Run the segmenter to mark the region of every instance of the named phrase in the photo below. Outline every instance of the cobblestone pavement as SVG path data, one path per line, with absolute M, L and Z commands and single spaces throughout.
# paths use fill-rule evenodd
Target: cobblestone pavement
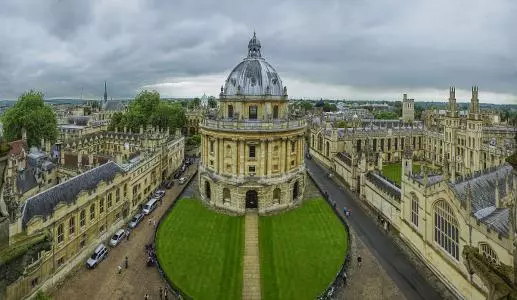
M 243 282 L 242 299 L 249 300 L 261 300 L 260 270 L 260 266 L 258 222 L 258 214 L 255 212 L 248 212 L 245 217 L 245 242 L 243 264 Z
M 73 274 L 67 277 L 64 282 L 51 293 L 52 299 L 59 300 L 100 300 L 143 299 L 147 292 L 151 299 L 159 299 L 159 288 L 165 286 L 156 267 L 146 267 L 147 255 L 145 251 L 145 245 L 152 242 L 154 238 L 154 228 L 153 221 L 157 222 L 180 193 L 183 186 L 177 184 L 167 191 L 162 204 L 159 206 L 148 216 L 131 232 L 129 241 L 126 240 L 116 247 L 111 249 L 108 256 L 96 269 L 88 270 L 82 265 L 78 266 Z M 190 177 L 196 170 L 198 165 L 192 165 L 186 172 Z M 124 258 L 128 256 L 128 269 L 124 269 Z M 117 269 L 119 265 L 123 267 L 122 272 L 118 274 Z M 174 299 L 169 291 L 167 299 Z

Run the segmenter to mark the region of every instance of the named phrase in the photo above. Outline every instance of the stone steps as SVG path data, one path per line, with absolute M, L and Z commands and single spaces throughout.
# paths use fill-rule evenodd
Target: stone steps
M 258 214 L 255 212 L 249 213 L 245 216 L 245 243 L 243 269 L 243 282 L 242 299 L 249 300 L 257 300 L 261 299 L 260 276 L 260 264 L 258 230 Z

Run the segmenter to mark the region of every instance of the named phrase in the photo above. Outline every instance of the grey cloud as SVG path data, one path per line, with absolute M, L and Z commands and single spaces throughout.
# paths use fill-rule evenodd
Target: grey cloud
M 142 0 L 112 1 L 25 1 L 7 0 L 0 3 L 0 24 L 14 29 L 0 31 L 0 98 L 15 98 L 29 88 L 42 89 L 48 97 L 79 96 L 82 89 L 86 95 L 102 96 L 103 80 L 109 81 L 112 97 L 132 97 L 141 86 L 170 81 L 177 77 L 196 76 L 226 72 L 237 64 L 246 54 L 248 40 L 255 29 L 263 47 L 263 54 L 282 76 L 318 83 L 355 86 L 368 89 L 443 88 L 451 84 L 463 87 L 478 83 L 482 90 L 517 94 L 517 59 L 515 55 L 517 20 L 511 14 L 517 7 L 511 0 L 495 0 L 484 6 L 482 2 L 456 1 L 452 4 L 447 0 L 427 1 L 310 1 L 146 1 Z

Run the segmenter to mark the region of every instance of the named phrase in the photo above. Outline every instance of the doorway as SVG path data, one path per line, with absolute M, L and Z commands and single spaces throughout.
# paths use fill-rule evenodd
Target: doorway
M 299 193 L 299 185 L 298 181 L 296 181 L 293 188 L 293 200 L 296 201 L 298 197 Z
M 258 196 L 256 191 L 254 190 L 250 190 L 246 192 L 246 209 L 256 209 L 258 206 Z

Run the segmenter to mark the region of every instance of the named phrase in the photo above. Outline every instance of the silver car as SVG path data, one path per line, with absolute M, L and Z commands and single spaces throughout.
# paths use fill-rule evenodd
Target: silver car
M 108 249 L 103 245 L 105 244 L 100 244 L 95 250 L 91 257 L 87 260 L 86 264 L 87 268 L 92 269 L 96 267 L 102 260 L 106 258 L 108 254 Z
M 138 213 L 132 218 L 128 225 L 128 227 L 132 229 L 136 227 L 140 222 L 143 218 L 145 216 L 141 213 Z
M 110 246 L 114 247 L 118 245 L 123 239 L 125 236 L 126 238 L 126 231 L 123 229 L 119 229 L 113 236 L 109 243 Z

